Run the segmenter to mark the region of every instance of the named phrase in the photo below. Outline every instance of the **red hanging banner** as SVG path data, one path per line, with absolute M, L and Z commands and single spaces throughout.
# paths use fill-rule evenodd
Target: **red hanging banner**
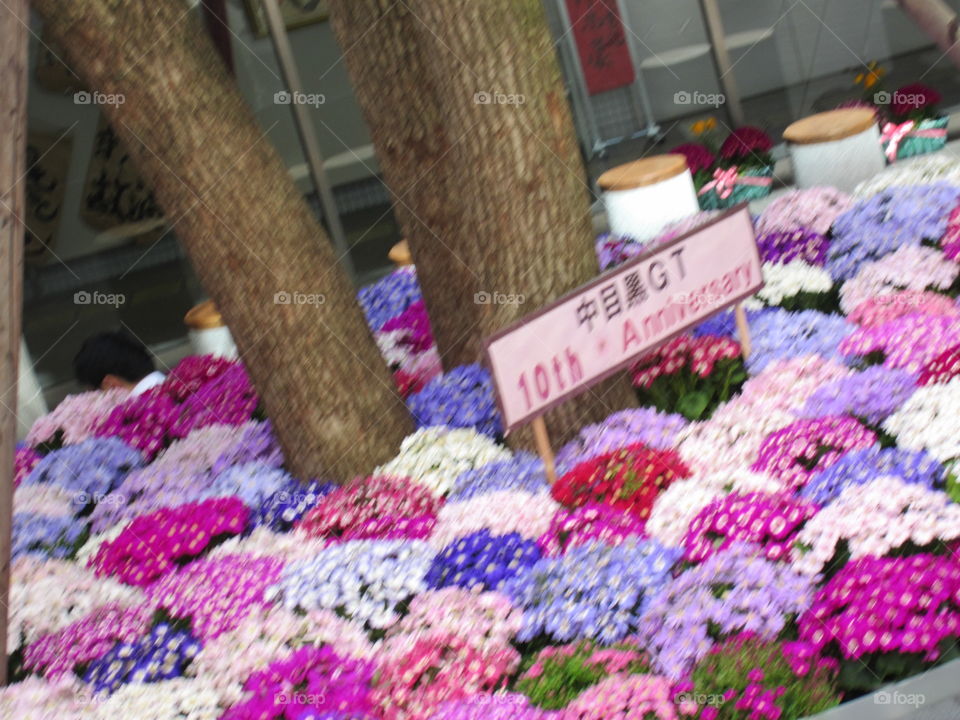
M 616 0 L 565 0 L 588 92 L 592 95 L 632 84 L 635 78 L 635 72 L 631 59 L 621 15 Z

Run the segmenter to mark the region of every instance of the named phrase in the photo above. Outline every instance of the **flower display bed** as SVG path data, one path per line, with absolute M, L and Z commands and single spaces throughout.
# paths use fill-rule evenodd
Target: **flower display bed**
M 722 313 L 638 361 L 632 371 L 639 407 L 616 412 L 556 450 L 558 481 L 551 486 L 538 457 L 506 447 L 488 375 L 479 365 L 441 371 L 413 267 L 400 269 L 360 293 L 360 303 L 418 427 L 384 466 L 363 468 L 342 488 L 323 478 L 292 478 L 242 365 L 212 358 L 187 358 L 160 385 L 135 399 L 118 392 L 77 394 L 38 422 L 17 452 L 9 648 L 13 685 L 0 690 L 0 717 L 177 720 L 741 720 L 907 718 L 915 708 L 897 700 L 921 694 L 928 705 L 955 695 L 960 648 L 960 472 L 960 309 L 956 241 L 960 186 L 942 183 L 883 188 L 859 200 L 828 189 L 797 191 L 773 202 L 756 222 L 767 287 L 747 304 L 754 351 L 742 357 L 731 312 Z M 640 251 L 629 242 L 604 237 L 597 245 L 601 263 L 611 267 Z

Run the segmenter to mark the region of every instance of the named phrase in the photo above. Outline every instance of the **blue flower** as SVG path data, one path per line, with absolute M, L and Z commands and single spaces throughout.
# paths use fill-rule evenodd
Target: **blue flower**
M 419 392 L 409 397 L 407 402 L 418 428 L 443 425 L 459 428 L 474 428 L 479 432 L 492 437 L 502 434 L 502 423 L 495 401 L 489 373 L 479 365 L 474 364 L 458 367 L 433 379 Z
M 826 505 L 839 496 L 846 487 L 865 484 L 881 476 L 895 476 L 908 483 L 920 484 L 931 489 L 944 483 L 945 471 L 942 465 L 924 451 L 913 451 L 896 448 L 882 449 L 877 445 L 845 454 L 841 459 L 812 478 L 800 492 L 801 496 L 821 505 Z
M 682 555 L 682 549 L 664 547 L 653 541 L 640 541 L 632 538 L 615 547 L 595 542 L 575 547 L 559 558 L 543 558 L 530 570 L 505 583 L 503 592 L 524 609 L 524 625 L 516 638 L 524 643 L 545 633 L 561 643 L 583 638 L 594 639 L 604 643 L 612 643 L 635 631 L 647 604 L 649 596 L 666 582 L 674 565 Z
M 407 266 L 396 270 L 380 280 L 361 289 L 357 295 L 370 327 L 374 331 L 380 330 L 387 321 L 399 315 L 411 305 L 422 298 L 421 292 L 413 266 Z
M 117 437 L 89 439 L 81 443 L 55 450 L 44 457 L 25 480 L 25 484 L 49 483 L 74 493 L 76 509 L 81 511 L 90 503 L 109 494 L 122 483 L 130 471 L 143 465 L 143 458 L 140 452 L 130 447 Z
M 499 590 L 505 582 L 521 574 L 533 566 L 542 556 L 535 541 L 523 538 L 518 532 L 493 537 L 487 528 L 461 538 L 447 546 L 435 557 L 432 565 L 426 576 L 426 582 L 430 587 L 439 589 L 450 585 L 469 589 L 480 587 L 486 590 Z
M 21 512 L 13 515 L 11 559 L 16 560 L 20 555 L 35 554 L 50 558 L 62 559 L 72 557 L 81 543 L 85 540 L 88 527 L 84 520 L 68 516 L 56 517 Z
M 254 521 L 255 525 L 265 525 L 278 532 L 288 532 L 297 521 L 311 509 L 326 495 L 338 487 L 334 483 L 314 480 L 306 485 L 292 478 L 287 486 L 278 490 L 268 497 L 255 511 Z
M 792 312 L 780 309 L 767 309 L 750 318 L 750 327 L 752 342 L 752 350 L 746 362 L 748 369 L 753 376 L 761 372 L 772 362 L 810 355 L 817 355 L 842 363 L 847 359 L 838 352 L 838 345 L 855 328 L 846 319 L 838 315 L 826 314 L 811 310 Z
M 168 623 L 159 623 L 144 637 L 132 643 L 119 643 L 101 657 L 90 663 L 83 677 L 84 682 L 94 685 L 94 692 L 111 694 L 125 684 L 158 682 L 182 676 L 184 669 L 200 651 L 202 645 L 186 631 L 176 631 Z
M 488 464 L 467 471 L 458 476 L 448 496 L 448 502 L 458 502 L 472 499 L 481 495 L 506 490 L 522 491 L 532 494 L 551 491 L 541 459 L 527 452 L 518 452 L 512 459 Z

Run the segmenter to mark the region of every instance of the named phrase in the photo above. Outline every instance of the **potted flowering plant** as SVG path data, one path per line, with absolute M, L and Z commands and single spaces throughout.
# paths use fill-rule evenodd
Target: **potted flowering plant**
M 882 141 L 889 162 L 942 149 L 946 142 L 948 118 L 940 112 L 937 106 L 941 100 L 941 95 L 937 90 L 921 83 L 913 83 L 899 88 L 893 93 L 878 92 L 875 97 L 880 101 L 888 103 L 890 121 L 883 125 Z
M 753 126 L 744 126 L 731 132 L 719 149 L 718 160 L 706 182 L 697 189 L 702 209 L 718 209 L 730 207 L 739 203 L 764 197 L 769 193 L 772 185 L 773 161 L 771 154 L 773 142 L 769 135 L 761 129 Z

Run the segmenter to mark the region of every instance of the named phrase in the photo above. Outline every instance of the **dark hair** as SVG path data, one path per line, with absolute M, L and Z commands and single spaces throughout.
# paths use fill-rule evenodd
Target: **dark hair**
M 74 374 L 80 383 L 99 389 L 106 375 L 115 375 L 129 382 L 137 382 L 155 370 L 153 361 L 145 346 L 127 333 L 120 331 L 97 334 L 85 340 L 73 361 Z

